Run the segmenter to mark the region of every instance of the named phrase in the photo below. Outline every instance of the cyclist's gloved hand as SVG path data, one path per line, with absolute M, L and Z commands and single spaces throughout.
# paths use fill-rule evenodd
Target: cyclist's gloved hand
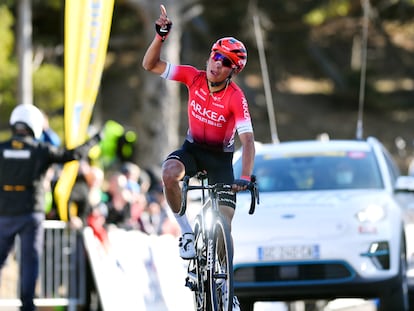
M 247 176 L 243 176 L 239 179 L 235 179 L 233 183 L 238 189 L 236 190 L 242 190 L 246 189 L 249 184 L 250 180 L 251 179 Z
M 172 25 L 172 23 L 171 22 L 163 26 L 158 25 L 156 22 L 155 27 L 157 34 L 161 41 L 165 41 L 171 29 Z
M 244 179 L 235 179 L 233 183 L 238 186 L 243 187 L 247 187 L 249 183 L 250 182 Z
M 164 5 L 160 5 L 160 7 L 161 13 L 159 18 L 156 22 L 155 24 L 155 28 L 157 33 L 157 37 L 163 42 L 164 42 L 168 35 L 171 29 L 172 25 L 172 21 L 168 18 L 166 9 Z

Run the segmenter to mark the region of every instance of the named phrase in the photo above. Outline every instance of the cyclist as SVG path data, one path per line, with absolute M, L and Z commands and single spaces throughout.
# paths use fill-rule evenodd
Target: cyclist
M 236 202 L 235 192 L 246 189 L 253 169 L 255 151 L 254 142 L 254 135 L 247 101 L 242 91 L 231 79 L 233 75 L 241 72 L 247 63 L 247 52 L 243 43 L 232 37 L 225 37 L 218 40 L 213 44 L 207 63 L 206 70 L 199 70 L 192 66 L 184 65 L 175 65 L 160 59 L 161 49 L 172 27 L 172 22 L 167 16 L 165 7 L 160 5 L 161 13 L 155 24 L 156 33 L 143 58 L 143 65 L 144 69 L 159 75 L 165 79 L 177 81 L 185 84 L 188 89 L 188 112 L 189 126 L 186 138 L 181 148 L 168 155 L 162 166 L 162 177 L 166 199 L 174 213 L 182 233 L 179 245 L 181 258 L 190 259 L 195 256 L 194 241 L 194 235 L 186 216 L 178 216 L 181 205 L 181 191 L 179 183 L 186 174 L 191 176 L 200 171 L 207 171 L 210 184 L 220 182 L 234 184 L 234 190 L 220 195 L 220 209 L 230 225 L 234 213 Z M 236 130 L 242 145 L 243 166 L 242 171 L 242 176 L 234 180 L 232 161 L 234 149 L 234 137 Z M 238 310 L 237 297 L 233 304 L 233 310 Z
M 35 311 L 33 300 L 35 292 L 35 286 L 39 271 L 39 261 L 43 247 L 43 231 L 42 222 L 45 218 L 44 207 L 45 191 L 43 182 L 46 172 L 52 163 L 61 163 L 85 157 L 92 146 L 100 141 L 100 134 L 96 135 L 84 144 L 72 150 L 63 149 L 40 141 L 43 125 L 43 113 L 32 104 L 20 104 L 12 112 L 10 119 L 10 124 L 12 131 L 12 138 L 0 144 L 0 241 L 0 270 L 3 266 L 9 253 L 13 248 L 15 237 L 19 235 L 21 248 L 20 277 L 21 284 L 19 290 L 22 305 L 20 311 Z

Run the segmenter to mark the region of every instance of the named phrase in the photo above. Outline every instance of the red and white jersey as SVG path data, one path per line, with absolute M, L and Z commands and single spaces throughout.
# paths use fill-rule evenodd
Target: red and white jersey
M 206 72 L 187 65 L 175 65 L 167 63 L 166 71 L 160 76 L 166 79 L 182 82 L 188 87 L 188 113 L 189 127 L 186 139 L 189 141 L 227 152 L 234 151 L 234 136 L 237 129 L 239 135 L 243 133 L 253 132 L 252 124 L 247 101 L 242 91 L 234 82 L 230 82 L 229 85 L 222 90 L 211 94 L 208 87 Z

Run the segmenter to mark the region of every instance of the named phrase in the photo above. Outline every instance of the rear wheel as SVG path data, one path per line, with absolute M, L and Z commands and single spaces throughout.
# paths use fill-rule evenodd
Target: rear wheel
M 207 258 L 208 258 L 208 281 L 211 304 L 211 311 L 232 311 L 233 293 L 233 246 L 229 228 L 227 223 L 220 215 L 218 218 L 214 226 L 213 235 L 209 242 Z

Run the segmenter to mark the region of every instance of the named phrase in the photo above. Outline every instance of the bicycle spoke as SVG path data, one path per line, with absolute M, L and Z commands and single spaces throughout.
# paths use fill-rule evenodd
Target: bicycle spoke
M 211 260 L 212 264 L 212 268 L 210 272 L 209 285 L 209 289 L 211 300 L 211 311 L 232 311 L 233 289 L 233 278 L 232 263 L 233 253 L 231 237 L 227 224 L 219 217 L 217 220 L 214 230 L 213 241 L 213 252 Z
M 206 310 L 206 306 L 209 304 L 207 300 L 206 271 L 205 272 L 206 260 L 206 248 L 204 244 L 203 239 L 201 228 L 201 218 L 197 217 L 195 221 L 194 230 L 195 235 L 195 239 L 196 257 L 189 262 L 188 271 L 188 276 L 186 282 L 186 286 L 190 288 L 193 292 L 193 296 L 195 308 L 196 311 L 202 311 Z

